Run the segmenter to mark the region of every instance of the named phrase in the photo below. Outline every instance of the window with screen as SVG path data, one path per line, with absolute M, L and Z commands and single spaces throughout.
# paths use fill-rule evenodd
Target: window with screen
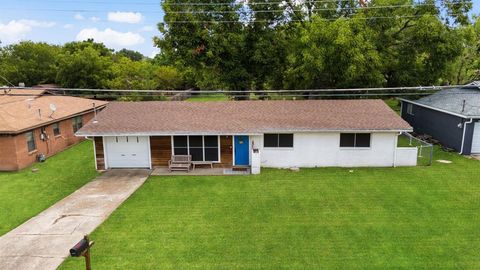
M 74 117 L 72 121 L 73 121 L 73 132 L 77 132 L 83 125 L 83 121 L 82 116 L 76 116 L 78 117 Z
M 36 150 L 36 145 L 35 140 L 34 131 L 29 131 L 31 132 L 27 132 L 26 135 L 27 146 L 28 152 L 32 152 L 32 151 Z
M 55 123 L 52 125 L 53 131 L 54 136 L 57 136 L 61 134 L 60 130 L 60 126 L 59 123 Z
M 370 147 L 371 139 L 371 134 L 369 133 L 341 133 L 340 136 L 340 147 L 353 148 L 366 148 Z
M 219 136 L 173 136 L 173 147 L 174 155 L 192 155 L 192 161 L 208 161 L 219 162 Z
M 293 146 L 293 134 L 264 134 L 264 147 L 277 148 L 292 148 Z

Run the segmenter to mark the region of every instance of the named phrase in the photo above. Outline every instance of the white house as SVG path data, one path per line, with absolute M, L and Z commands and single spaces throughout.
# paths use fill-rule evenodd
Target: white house
M 347 167 L 373 166 L 377 167 L 398 166 L 416 166 L 417 148 L 397 148 L 397 140 L 400 133 L 412 131 L 411 126 L 403 120 L 381 100 L 307 100 L 303 101 L 249 101 L 227 102 L 112 102 L 94 119 L 77 132 L 77 136 L 92 137 L 95 143 L 96 166 L 98 170 L 117 168 L 148 168 L 167 166 L 172 155 L 190 155 L 193 162 L 220 167 L 246 166 L 283 168 L 288 167 L 324 167 L 328 166 Z

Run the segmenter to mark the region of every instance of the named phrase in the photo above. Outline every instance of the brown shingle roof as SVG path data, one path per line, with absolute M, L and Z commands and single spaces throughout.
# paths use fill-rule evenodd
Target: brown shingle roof
M 195 134 L 251 134 L 267 132 L 355 130 L 402 131 L 411 130 L 411 126 L 402 119 L 381 100 L 310 100 L 306 101 L 259 101 L 217 102 L 114 102 L 109 104 L 97 117 L 98 123 L 90 123 L 83 127 L 77 134 L 86 136 L 99 135 L 128 135 Z
M 94 102 L 97 107 L 103 107 L 107 102 L 67 96 L 52 96 L 48 95 L 44 96 L 32 95 L 33 96 L 0 95 L 0 134 L 11 134 L 17 133 L 53 122 L 92 110 Z M 50 109 L 50 104 L 54 104 L 57 109 L 54 114 Z
M 32 88 L 24 89 L 16 89 L 4 88 L 0 90 L 0 97 L 5 96 L 39 96 L 43 95 L 46 91 L 45 89 L 30 89 Z

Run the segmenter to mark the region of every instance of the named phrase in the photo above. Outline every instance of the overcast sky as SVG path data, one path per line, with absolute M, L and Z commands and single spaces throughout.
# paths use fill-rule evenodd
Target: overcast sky
M 83 0 L 0 0 L 0 39 L 4 45 L 14 43 L 23 40 L 44 41 L 55 44 L 62 44 L 69 41 L 80 40 L 91 38 L 104 43 L 109 47 L 116 49 L 126 48 L 136 50 L 152 58 L 158 51 L 153 45 L 152 38 L 159 34 L 156 24 L 163 20 L 163 13 L 158 0 Z M 474 9 L 472 13 L 480 14 L 480 0 L 474 0 Z

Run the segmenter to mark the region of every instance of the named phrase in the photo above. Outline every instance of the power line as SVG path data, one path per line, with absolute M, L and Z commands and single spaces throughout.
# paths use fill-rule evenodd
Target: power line
M 6 82 L 12 86 L 15 87 L 15 85 L 11 83 L 8 79 L 1 75 L 0 74 L 0 78 L 1 78 Z
M 106 89 L 84 88 L 41 88 L 42 89 L 52 91 L 62 91 L 67 92 L 71 91 L 84 92 L 100 92 L 137 93 L 182 93 L 189 92 L 193 93 L 224 94 L 239 93 L 243 94 L 248 93 L 258 94 L 267 93 L 281 93 L 304 92 L 353 92 L 366 91 L 370 92 L 383 91 L 435 91 L 465 87 L 465 85 L 450 85 L 448 86 L 424 86 L 402 87 L 386 87 L 364 88 L 336 88 L 314 89 L 285 89 L 269 90 L 265 89 L 261 90 L 193 90 L 157 90 L 151 89 L 147 90 L 137 89 Z M 40 88 L 31 87 L 12 87 L 12 89 L 25 90 L 34 90 Z
M 425 6 L 435 6 L 435 4 L 423 3 L 417 3 L 419 4 L 397 5 L 392 5 L 356 7 L 345 7 L 323 8 L 313 8 L 313 10 L 322 10 L 326 11 L 331 10 L 352 10 L 371 9 L 394 8 L 410 7 Z M 9 10 L 41 11 L 58 12 L 87 13 L 110 12 L 112 10 L 106 10 L 94 9 L 96 10 L 88 9 L 66 9 L 44 8 L 9 8 Z M 174 12 L 183 13 L 191 13 L 196 11 L 172 11 L 150 10 L 136 10 L 133 12 L 150 13 L 176 13 Z M 240 11 L 197 11 L 200 13 L 204 12 L 229 13 L 236 13 Z M 254 10 L 254 12 L 276 12 L 283 11 L 285 10 Z M 251 4 L 246 4 L 247 6 Z M 297 6 L 300 8 L 302 6 Z
M 240 5 L 247 5 L 251 6 L 260 5 L 283 4 L 287 4 L 287 1 L 257 2 L 251 2 L 247 1 L 243 1 L 233 2 L 213 3 L 177 3 L 179 2 L 169 3 L 164 2 L 161 4 L 167 4 L 170 6 L 222 6 L 235 4 Z M 353 2 L 350 0 L 317 0 L 315 1 L 308 1 L 309 4 L 314 3 L 330 3 Z M 299 3 L 302 4 L 306 4 L 304 3 Z
M 257 98 L 263 98 L 267 99 L 276 100 L 290 98 L 318 98 L 322 97 L 329 98 L 346 98 L 353 97 L 351 98 L 374 97 L 386 97 L 419 96 L 427 96 L 433 94 L 428 92 L 407 92 L 403 93 L 348 93 L 314 94 L 285 94 L 274 96 L 269 95 L 255 96 Z M 81 94 L 74 94 L 68 94 L 68 96 L 100 99 L 111 98 L 145 98 L 166 97 L 163 95 L 157 95 L 137 94 L 133 96 L 119 93 L 113 94 L 91 94 L 87 93 Z M 251 95 L 240 95 L 238 94 L 234 95 L 230 94 L 225 97 L 232 98 L 245 98 L 247 97 L 252 98 Z M 459 95 L 465 93 L 436 93 L 437 96 L 450 96 Z M 201 96 L 209 96 L 199 93 L 197 93 Z M 475 107 L 477 106 L 470 105 L 469 106 Z M 189 97 L 196 97 L 193 95 Z
M 174 24 L 179 23 L 177 24 L 198 23 L 240 23 L 244 24 L 255 23 L 273 23 L 276 21 L 268 20 L 257 20 L 251 21 L 245 20 L 247 21 L 239 20 L 184 20 L 182 21 L 176 21 L 160 22 L 167 24 Z M 382 16 L 360 17 L 348 17 L 342 16 L 335 18 L 321 18 L 324 20 L 331 21 L 335 21 L 340 19 L 353 20 L 363 20 L 386 19 L 390 19 L 413 18 L 419 18 L 425 15 L 407 15 L 405 16 Z M 288 19 L 283 22 L 304 22 L 305 20 L 292 19 Z M 431 13 L 427 15 L 432 15 Z
M 108 4 L 135 5 L 152 5 L 158 6 L 163 4 L 167 4 L 170 6 L 222 6 L 235 4 L 238 5 L 246 5 L 253 6 L 260 5 L 283 4 L 287 4 L 287 1 L 252 2 L 244 0 L 228 2 L 206 3 L 179 2 L 174 2 L 156 1 L 152 2 L 136 1 L 83 1 L 75 0 L 71 1 L 59 0 L 44 0 L 43 3 L 47 2 L 54 3 L 70 3 L 93 4 Z M 308 4 L 329 3 L 345 3 L 356 2 L 351 0 L 316 0 L 314 1 L 308 1 Z M 305 3 L 292 3 L 296 5 L 301 4 L 307 4 Z M 34 2 L 34 0 L 26 1 L 24 2 Z M 442 2 L 437 0 L 434 2 Z
M 330 11 L 351 10 L 358 10 L 381 9 L 385 9 L 389 8 L 393 9 L 406 7 L 429 6 L 435 6 L 435 4 L 419 4 L 417 5 L 392 5 L 376 6 L 354 7 L 346 7 L 324 8 L 312 8 L 311 11 Z M 237 13 L 241 13 L 243 10 L 239 10 L 215 11 L 216 10 L 209 11 L 205 10 L 199 11 L 165 11 L 166 14 L 220 14 Z M 260 13 L 264 13 L 283 12 L 288 11 L 288 7 L 287 9 L 275 10 L 247 10 L 244 12 Z M 302 11 L 301 9 L 292 11 Z

